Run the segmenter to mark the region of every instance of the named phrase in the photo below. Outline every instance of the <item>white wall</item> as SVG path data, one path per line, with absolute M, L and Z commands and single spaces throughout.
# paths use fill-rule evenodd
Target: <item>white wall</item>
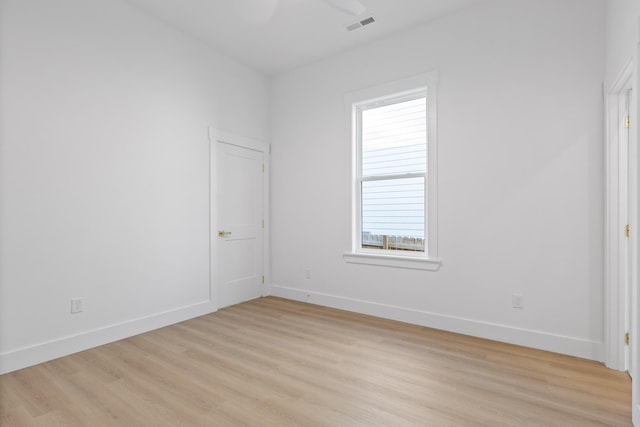
M 0 0 L 0 373 L 209 311 L 209 145 L 206 128 L 211 125 L 240 134 L 266 140 L 269 134 L 268 98 L 269 80 L 167 27 L 121 0 Z M 70 315 L 71 297 L 85 297 L 85 313 Z
M 601 360 L 603 333 L 603 190 L 602 91 L 604 52 L 604 2 L 600 0 L 497 0 L 275 78 L 272 96 L 272 273 L 274 294 L 408 321 L 431 326 Z M 343 94 L 431 70 L 439 70 L 439 251 L 444 264 L 438 273 L 348 264 L 344 262 L 347 198 L 346 148 Z M 524 295 L 524 310 L 513 309 L 511 297 L 515 291 Z M 311 279 L 305 279 L 305 269 L 311 269 Z

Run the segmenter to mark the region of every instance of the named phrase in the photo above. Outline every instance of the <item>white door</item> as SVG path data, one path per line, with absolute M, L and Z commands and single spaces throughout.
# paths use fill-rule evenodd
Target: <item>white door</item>
M 216 211 L 217 226 L 213 231 L 212 239 L 217 239 L 214 268 L 218 291 L 218 307 L 225 307 L 262 296 L 264 275 L 263 266 L 263 232 L 264 152 L 231 144 L 226 142 L 217 141 L 216 198 L 214 204 Z

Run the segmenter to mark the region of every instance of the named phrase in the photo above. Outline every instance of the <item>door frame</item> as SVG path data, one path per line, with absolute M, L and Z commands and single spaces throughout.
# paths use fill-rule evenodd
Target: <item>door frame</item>
M 208 131 L 210 146 L 210 224 L 209 231 L 210 253 L 210 285 L 209 296 L 211 307 L 216 311 L 219 307 L 219 300 L 218 295 L 220 288 L 220 282 L 217 275 L 218 267 L 217 263 L 218 245 L 219 240 L 217 235 L 218 223 L 217 213 L 218 185 L 217 169 L 218 153 L 218 143 L 220 142 L 244 148 L 262 152 L 264 164 L 263 191 L 263 215 L 264 219 L 263 238 L 263 274 L 265 279 L 262 285 L 262 296 L 270 295 L 270 285 L 271 281 L 270 260 L 270 144 L 263 141 L 229 132 L 213 127 L 209 127 Z
M 640 341 L 640 312 L 640 285 L 638 281 L 639 262 L 638 257 L 638 240 L 640 236 L 640 231 L 638 226 L 632 232 L 632 265 L 631 300 L 630 304 L 631 314 L 631 354 L 633 358 L 631 365 L 631 376 L 635 379 L 632 383 L 632 421 L 635 426 L 640 426 L 640 378 L 638 374 L 640 370 Z M 634 202 L 633 218 L 636 224 L 640 224 L 638 207 L 639 199 L 638 167 L 640 163 L 640 152 L 637 146 L 640 141 L 639 135 L 640 113 L 639 103 L 640 77 L 640 35 L 635 44 L 635 50 L 632 61 L 632 96 L 630 101 L 629 112 L 631 119 L 631 125 L 629 134 L 630 148 L 630 157 L 634 166 L 634 173 L 631 177 L 633 187 L 631 192 Z M 636 28 L 640 29 L 640 19 L 637 19 L 638 24 Z
M 634 290 L 637 276 L 637 265 L 633 262 L 627 267 L 627 259 L 634 259 L 637 252 L 637 220 L 637 185 L 635 185 L 637 174 L 637 152 L 632 135 L 629 135 L 629 143 L 628 158 L 622 158 L 619 148 L 621 137 L 619 125 L 622 107 L 626 99 L 627 92 L 632 89 L 633 62 L 629 61 L 608 92 L 605 104 L 606 127 L 605 168 L 605 196 L 606 200 L 605 217 L 605 301 L 604 313 L 605 333 L 605 363 L 607 367 L 622 371 L 628 370 L 624 337 L 626 332 L 627 314 L 631 303 L 625 296 L 625 279 L 626 269 L 629 268 L 629 285 Z M 632 232 L 630 238 L 624 237 L 624 229 L 627 223 L 631 225 Z M 625 163 L 628 165 L 626 182 L 621 182 Z M 626 244 L 628 245 L 629 257 L 624 257 Z

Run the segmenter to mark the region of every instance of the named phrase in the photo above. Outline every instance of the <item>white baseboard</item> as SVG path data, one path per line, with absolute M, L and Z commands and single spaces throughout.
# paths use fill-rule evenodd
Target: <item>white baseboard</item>
M 603 343 L 496 324 L 383 304 L 290 288 L 274 285 L 270 285 L 270 294 L 274 296 L 331 307 L 463 334 L 525 346 L 598 361 L 603 361 Z M 206 301 L 189 306 L 113 325 L 7 352 L 0 354 L 0 375 L 112 342 L 207 314 L 216 310 Z M 634 405 L 634 419 L 640 419 L 640 407 Z
M 116 324 L 70 336 L 7 352 L 0 354 L 0 374 L 7 373 L 102 345 L 190 319 L 216 311 L 208 301 L 200 303 Z
M 293 300 L 305 302 L 405 322 L 452 332 L 498 341 L 599 361 L 604 361 L 604 346 L 602 342 L 584 340 L 579 338 L 570 337 L 486 322 L 399 307 L 343 297 L 272 285 L 271 290 L 271 295 Z
M 640 404 L 633 404 L 632 418 L 632 422 L 634 427 L 640 427 Z

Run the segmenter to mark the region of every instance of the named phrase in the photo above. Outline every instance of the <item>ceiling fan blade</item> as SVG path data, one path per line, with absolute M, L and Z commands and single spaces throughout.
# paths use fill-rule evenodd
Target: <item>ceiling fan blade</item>
M 366 8 L 359 0 L 324 0 L 324 2 L 328 4 L 334 8 L 348 14 L 355 16 L 361 15 L 365 12 Z

